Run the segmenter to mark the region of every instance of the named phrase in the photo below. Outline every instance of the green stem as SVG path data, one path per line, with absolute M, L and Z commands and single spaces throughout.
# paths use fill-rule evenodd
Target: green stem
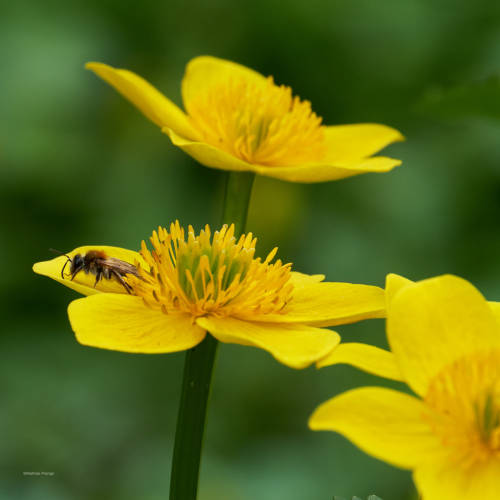
M 224 207 L 222 219 L 222 224 L 229 224 L 234 223 L 235 227 L 235 235 L 236 237 L 245 231 L 248 208 L 255 174 L 251 172 L 229 172 L 228 174 L 225 194 Z
M 208 333 L 206 338 L 197 346 L 186 352 L 181 398 L 179 408 L 172 464 L 170 490 L 170 500 L 196 500 L 197 494 L 199 471 L 207 407 L 214 363 L 218 345 L 218 341 Z M 244 232 L 250 198 L 254 177 L 254 173 L 242 172 L 229 172 L 227 180 L 222 223 L 234 223 L 236 236 Z

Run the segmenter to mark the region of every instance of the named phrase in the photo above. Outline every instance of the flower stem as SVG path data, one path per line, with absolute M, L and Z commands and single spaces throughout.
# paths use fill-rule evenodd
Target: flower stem
M 218 345 L 218 341 L 208 333 L 206 337 L 198 346 L 186 351 L 183 380 L 177 423 L 171 473 L 170 492 L 170 500 L 195 500 L 197 496 L 199 470 L 208 401 L 214 363 Z M 235 236 L 239 236 L 244 231 L 254 177 L 254 173 L 242 172 L 228 172 L 222 222 L 235 225 Z
M 245 231 L 248 208 L 255 174 L 251 172 L 229 172 L 228 174 L 225 194 L 224 209 L 222 219 L 222 224 L 229 224 L 234 223 L 235 227 L 235 236 L 237 237 Z

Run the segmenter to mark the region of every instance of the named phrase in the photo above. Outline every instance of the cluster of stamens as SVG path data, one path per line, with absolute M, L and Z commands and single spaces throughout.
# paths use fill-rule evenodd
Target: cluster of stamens
M 211 314 L 222 316 L 236 316 L 257 313 L 281 313 L 291 298 L 294 286 L 289 282 L 291 264 L 283 265 L 280 260 L 271 263 L 277 251 L 276 247 L 264 260 L 254 257 L 256 240 L 251 232 L 236 239 L 234 235 L 234 226 L 224 226 L 212 236 L 208 225 L 197 236 L 190 225 L 186 235 L 183 228 L 177 222 L 170 225 L 170 231 L 160 227 L 150 238 L 153 250 L 149 250 L 143 240 L 140 252 L 149 269 L 139 268 L 140 277 L 129 276 L 129 282 L 135 294 L 142 297 L 148 307 L 160 310 L 167 314 L 174 310 L 188 313 L 195 317 Z
M 458 360 L 438 374 L 430 384 L 425 400 L 430 410 L 424 417 L 445 446 L 449 448 L 450 454 L 456 461 L 457 465 L 467 468 L 492 457 L 500 458 L 500 352 L 495 351 L 466 357 Z
M 291 165 L 320 161 L 324 156 L 324 128 L 321 124 L 322 119 L 313 112 L 309 101 L 301 101 L 299 97 L 292 95 L 292 91 L 289 87 L 275 85 L 271 76 L 264 80 L 251 82 L 241 79 L 229 79 L 200 91 L 199 95 L 186 103 L 188 113 L 195 128 L 199 131 L 206 142 L 226 151 L 249 163 L 268 166 Z

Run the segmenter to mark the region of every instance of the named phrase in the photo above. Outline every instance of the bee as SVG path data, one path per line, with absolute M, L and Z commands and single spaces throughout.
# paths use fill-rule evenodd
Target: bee
M 54 251 L 62 254 L 68 259 L 65 263 L 61 271 L 62 280 L 69 276 L 72 281 L 78 273 L 82 271 L 86 274 L 91 274 L 96 276 L 94 287 L 95 288 L 101 279 L 114 279 L 124 287 L 129 295 L 132 291 L 132 287 L 125 281 L 124 277 L 128 274 L 141 278 L 136 267 L 128 262 L 112 257 L 108 257 L 104 251 L 98 250 L 89 250 L 84 255 L 80 254 L 76 254 L 72 258 L 62 252 Z M 67 264 L 70 264 L 69 274 L 64 274 Z

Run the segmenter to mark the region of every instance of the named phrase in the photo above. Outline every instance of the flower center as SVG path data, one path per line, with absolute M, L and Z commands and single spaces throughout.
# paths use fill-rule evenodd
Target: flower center
M 493 457 L 500 457 L 500 350 L 465 357 L 456 361 L 438 374 L 430 384 L 425 400 L 432 410 L 425 418 L 429 420 L 431 426 L 436 434 L 441 437 L 443 444 L 450 448 L 451 453 L 462 466 L 468 467 Z
M 324 128 L 321 124 L 322 119 L 313 112 L 309 101 L 301 101 L 299 97 L 293 95 L 289 87 L 275 85 L 271 76 L 261 82 L 257 81 L 251 82 L 241 79 L 230 79 L 208 88 L 186 104 L 187 111 L 194 125 L 202 135 L 206 142 L 250 163 L 270 166 L 291 165 L 320 161 L 324 155 Z
M 130 276 L 129 281 L 136 295 L 141 296 L 148 307 L 161 310 L 166 314 L 173 310 L 186 312 L 196 317 L 211 314 L 221 316 L 258 313 L 280 313 L 291 297 L 294 286 L 289 282 L 291 264 L 283 265 L 280 260 L 271 263 L 276 253 L 276 247 L 263 262 L 260 258 L 254 258 L 256 240 L 251 233 L 241 236 L 237 241 L 234 235 L 234 226 L 224 226 L 211 237 L 210 227 L 206 226 L 199 234 L 195 235 L 193 228 L 189 226 L 186 239 L 184 231 L 177 222 L 170 225 L 170 232 L 161 227 L 155 231 L 150 239 L 154 249 L 150 252 L 143 241 L 140 253 L 149 267 L 149 271 L 139 268 L 140 278 Z

